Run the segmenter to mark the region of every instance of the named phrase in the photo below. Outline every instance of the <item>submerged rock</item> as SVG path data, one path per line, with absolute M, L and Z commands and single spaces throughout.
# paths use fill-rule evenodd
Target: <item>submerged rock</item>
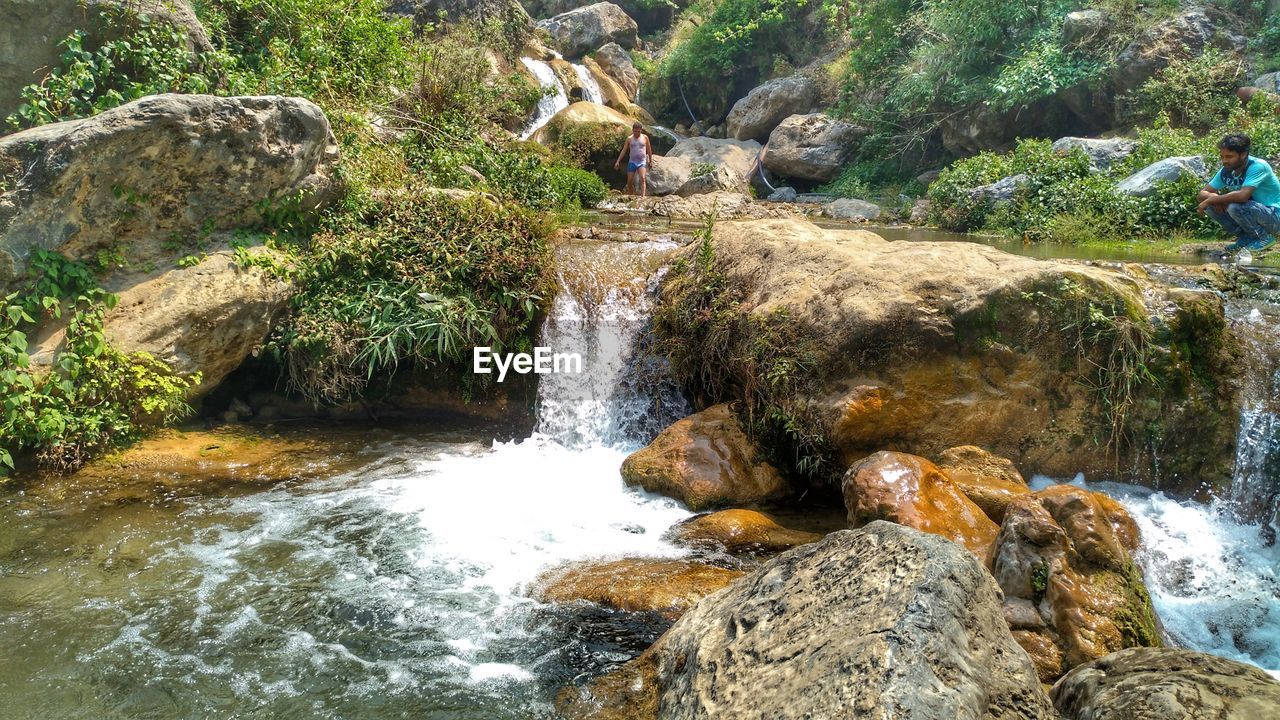
M 699 600 L 723 588 L 742 575 L 742 571 L 726 569 L 686 560 L 629 558 L 620 560 L 576 563 L 544 573 L 535 583 L 535 595 L 544 602 L 566 603 L 577 601 L 586 601 L 614 609 L 633 612 L 656 612 L 672 620 L 678 618 Z
M 576 8 L 537 23 L 537 27 L 550 34 L 561 52 L 571 58 L 576 58 L 613 42 L 624 48 L 636 48 L 638 39 L 638 27 L 635 21 L 619 6 L 610 2 L 597 3 Z
M 1000 529 L 934 464 L 923 458 L 895 452 L 879 452 L 852 466 L 845 475 L 842 489 L 850 527 L 859 527 L 875 520 L 885 520 L 943 537 L 961 544 L 985 564 Z
M 699 547 L 706 546 L 722 549 L 730 553 L 778 552 L 821 540 L 823 536 L 819 534 L 789 529 L 781 526 L 770 517 L 757 511 L 741 509 L 730 509 L 699 516 L 676 525 L 667 533 L 671 540 L 677 544 Z
M 266 201 L 309 209 L 334 197 L 338 188 L 335 170 L 339 150 L 326 117 L 317 105 L 298 98 L 268 97 L 229 98 L 192 95 L 161 95 L 144 98 L 86 119 L 47 125 L 0 138 L 0 168 L 23 168 L 6 176 L 0 206 L 0 286 L 22 274 L 32 249 L 54 250 L 74 259 L 93 258 L 101 250 L 117 249 L 128 263 L 141 266 L 172 254 L 165 243 L 206 236 L 212 231 L 253 226 L 262 219 Z
M 753 89 L 736 103 L 730 111 L 726 120 L 726 133 L 735 139 L 765 141 L 781 122 L 790 116 L 808 112 L 816 103 L 818 96 L 817 86 L 813 80 L 803 75 L 794 75 L 768 81 Z
M 675 498 L 694 510 L 730 505 L 744 505 L 779 499 L 788 495 L 792 489 L 777 470 L 760 456 L 728 404 L 721 404 L 687 417 L 662 431 L 651 444 L 627 457 L 620 471 L 627 484 Z
M 1140 571 L 1131 557 L 1138 544 L 1137 526 L 1127 512 L 1110 497 L 1073 486 L 1059 485 L 1034 494 L 1017 497 L 1008 506 L 992 557 L 991 570 L 1009 602 L 1006 612 L 1018 640 L 1035 661 L 1041 680 L 1050 683 L 1070 668 L 1127 647 L 1160 645 L 1156 618 Z
M 581 692 L 568 694 L 569 717 L 615 718 L 608 709 L 629 702 L 627 718 L 664 720 L 762 718 L 774 720 L 884 716 L 902 720 L 1047 720 L 1055 714 L 1025 653 L 1015 644 L 1001 616 L 999 591 L 981 565 L 957 544 L 901 526 L 877 521 L 858 531 L 841 531 L 777 557 L 689 610 L 643 657 Z
M 1258 668 L 1221 657 L 1183 649 L 1134 648 L 1120 651 L 1076 668 L 1057 683 L 1052 690 L 1053 703 L 1065 720 L 1257 720 L 1280 717 L 1280 683 Z

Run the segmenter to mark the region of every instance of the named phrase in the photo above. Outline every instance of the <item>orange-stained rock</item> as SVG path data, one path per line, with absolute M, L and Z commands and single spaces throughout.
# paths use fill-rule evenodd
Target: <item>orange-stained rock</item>
M 691 509 L 700 510 L 729 505 L 747 505 L 784 498 L 792 489 L 775 467 L 761 458 L 728 404 L 720 404 L 682 419 L 661 432 L 651 444 L 629 456 L 622 465 L 622 475 L 626 483 L 678 499 Z
M 534 595 L 544 602 L 564 603 L 583 600 L 615 609 L 636 612 L 657 612 L 672 620 L 676 619 L 702 598 L 723 588 L 742 575 L 743 571 L 724 569 L 682 559 L 627 558 L 622 560 L 575 563 L 546 572 L 535 582 Z
M 1136 527 L 1120 505 L 1104 495 L 1076 487 L 1060 485 L 1016 498 L 1009 504 L 991 559 L 991 572 L 1006 595 L 1006 618 L 1020 643 L 1031 654 L 1043 681 L 1049 683 L 1071 668 L 1127 647 L 1160 645 L 1157 622 L 1141 575 L 1129 552 L 1137 543 Z M 1050 644 L 1057 648 L 1060 662 L 1045 648 Z
M 942 536 L 963 545 L 985 563 L 1000 529 L 938 467 L 924 458 L 897 452 L 877 452 L 851 467 L 844 477 L 842 489 L 850 526 L 856 528 L 875 520 L 885 520 Z
M 1010 460 L 996 456 L 976 446 L 962 446 L 945 450 L 939 457 L 939 466 L 956 484 L 967 497 L 980 507 L 987 516 L 997 524 L 1003 522 L 1006 507 L 1013 498 L 1030 493 L 1025 480 Z
M 757 511 L 741 509 L 730 509 L 699 516 L 674 526 L 669 533 L 671 540 L 677 544 L 692 546 L 709 546 L 722 548 L 731 553 L 756 552 L 778 552 L 823 539 L 821 534 L 788 529 L 778 524 L 770 517 Z
M 583 687 L 568 686 L 564 688 L 557 694 L 556 705 L 562 716 L 568 720 L 656 720 L 658 714 L 659 696 L 658 667 L 656 653 L 652 648 L 640 656 L 613 671 L 595 679 Z

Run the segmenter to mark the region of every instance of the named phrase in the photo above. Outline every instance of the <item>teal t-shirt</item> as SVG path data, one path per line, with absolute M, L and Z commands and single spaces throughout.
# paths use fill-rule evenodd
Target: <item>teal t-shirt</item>
M 1210 182 L 1210 186 L 1219 191 L 1233 192 L 1246 185 L 1254 188 L 1252 199 L 1261 204 L 1280 209 L 1280 182 L 1269 163 L 1259 158 L 1250 157 L 1243 175 L 1228 172 L 1225 168 L 1220 169 Z

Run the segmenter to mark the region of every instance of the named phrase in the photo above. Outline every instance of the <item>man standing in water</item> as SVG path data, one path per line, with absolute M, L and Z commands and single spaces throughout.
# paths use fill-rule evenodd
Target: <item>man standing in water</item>
M 1271 247 L 1280 228 L 1280 183 L 1269 163 L 1262 159 L 1250 156 L 1251 140 L 1247 135 L 1235 133 L 1223 138 L 1218 145 L 1222 167 L 1198 195 L 1198 211 L 1209 216 L 1237 239 L 1227 247 L 1228 252 L 1241 251 L 1257 252 Z
M 646 195 L 647 185 L 647 170 L 652 160 L 652 151 L 649 137 L 642 132 L 642 125 L 637 122 L 632 125 L 632 134 L 627 138 L 615 164 L 615 169 L 620 170 L 624 158 L 628 158 L 626 186 L 624 192 L 631 193 L 633 180 L 636 182 L 637 194 L 642 197 Z

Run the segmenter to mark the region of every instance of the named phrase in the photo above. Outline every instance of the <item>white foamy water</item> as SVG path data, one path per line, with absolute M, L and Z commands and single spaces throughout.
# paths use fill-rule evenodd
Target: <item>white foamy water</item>
M 521 56 L 520 60 L 539 82 L 541 88 L 549 92 L 539 100 L 534 115 L 525 126 L 520 134 L 521 139 L 527 139 L 549 122 L 555 114 L 569 105 L 567 93 L 563 85 L 549 64 L 543 61 Z
M 575 63 L 572 66 L 578 78 L 583 94 L 583 100 L 590 102 L 600 104 L 604 103 L 603 93 L 597 81 L 587 68 L 583 65 Z
M 1071 483 L 1103 492 L 1117 498 L 1131 514 L 1141 530 L 1142 546 L 1136 558 L 1142 569 L 1157 614 L 1168 637 L 1177 645 L 1257 665 L 1280 679 L 1280 547 L 1266 543 L 1260 526 L 1240 523 L 1227 503 L 1202 504 L 1191 501 L 1178 501 L 1150 489 L 1108 482 L 1087 483 L 1079 476 Z M 1031 485 L 1038 490 L 1055 482 L 1045 478 L 1036 478 Z

